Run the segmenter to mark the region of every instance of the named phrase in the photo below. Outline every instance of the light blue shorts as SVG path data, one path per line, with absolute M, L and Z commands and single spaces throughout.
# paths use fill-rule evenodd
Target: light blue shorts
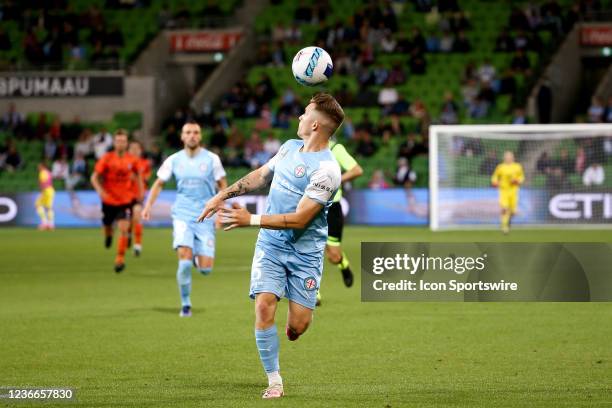
M 214 258 L 215 252 L 215 234 L 214 223 L 207 221 L 200 223 L 194 221 L 186 221 L 174 218 L 173 221 L 173 248 L 176 249 L 181 246 L 191 248 L 194 255 L 203 256 Z
M 254 299 L 256 294 L 267 292 L 275 294 L 279 299 L 283 297 L 310 309 L 315 308 L 317 290 L 320 286 L 323 268 L 323 253 L 312 255 L 301 254 L 291 250 L 283 250 L 258 242 L 256 246 L 252 265 L 250 291 L 250 297 Z

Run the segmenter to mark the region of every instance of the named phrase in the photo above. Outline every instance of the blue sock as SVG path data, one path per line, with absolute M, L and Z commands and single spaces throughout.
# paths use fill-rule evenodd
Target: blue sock
M 279 342 L 276 325 L 272 325 L 270 328 L 263 330 L 255 329 L 255 335 L 256 343 L 263 366 L 266 373 L 270 373 L 279 371 Z
M 198 271 L 203 275 L 206 276 L 210 274 L 212 270 L 212 268 L 208 268 L 198 267 Z
M 191 306 L 190 296 L 191 288 L 191 273 L 192 261 L 188 260 L 179 260 L 178 264 L 177 277 L 182 306 Z

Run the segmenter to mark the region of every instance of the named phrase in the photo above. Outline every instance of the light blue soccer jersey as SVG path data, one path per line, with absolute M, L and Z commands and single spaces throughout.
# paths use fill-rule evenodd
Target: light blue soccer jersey
M 304 195 L 316 201 L 324 206 L 323 210 L 319 212 L 305 229 L 291 229 L 279 230 L 261 229 L 258 238 L 258 243 L 305 254 L 321 254 L 326 244 L 328 231 L 327 220 L 327 211 L 332 202 L 333 196 L 340 186 L 341 171 L 331 151 L 327 149 L 317 152 L 300 152 L 305 142 L 296 139 L 285 142 L 279 151 L 266 165 L 274 174 L 267 200 L 265 214 L 294 213 L 300 201 Z
M 216 194 L 216 183 L 226 175 L 218 155 L 202 148 L 194 157 L 189 157 L 184 149 L 168 157 L 157 172 L 157 177 L 166 183 L 173 175 L 177 182 L 177 193 L 175 202 L 172 207 L 172 218 L 188 222 L 195 221 L 200 214 L 207 201 Z M 207 221 L 212 223 L 212 219 Z

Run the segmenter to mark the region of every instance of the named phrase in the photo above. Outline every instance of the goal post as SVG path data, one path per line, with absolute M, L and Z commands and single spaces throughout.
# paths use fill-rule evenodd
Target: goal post
M 432 125 L 429 131 L 429 193 L 430 225 L 432 230 L 498 228 L 500 212 L 497 189 L 491 186 L 491 176 L 497 164 L 501 163 L 504 151 L 513 151 L 516 161 L 524 168 L 525 180 L 520 189 L 517 213 L 513 219 L 513 226 L 587 228 L 612 227 L 612 124 L 552 124 L 548 125 Z

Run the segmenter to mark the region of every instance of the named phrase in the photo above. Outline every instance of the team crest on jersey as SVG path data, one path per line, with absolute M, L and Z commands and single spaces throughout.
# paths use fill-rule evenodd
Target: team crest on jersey
M 312 291 L 316 289 L 316 280 L 313 278 L 309 277 L 304 280 L 304 288 L 309 291 Z
M 199 169 L 202 173 L 206 172 L 207 167 L 206 163 L 201 163 L 199 167 Z
M 299 165 L 294 168 L 294 173 L 295 177 L 299 178 L 303 177 L 306 173 L 306 167 L 302 164 Z

